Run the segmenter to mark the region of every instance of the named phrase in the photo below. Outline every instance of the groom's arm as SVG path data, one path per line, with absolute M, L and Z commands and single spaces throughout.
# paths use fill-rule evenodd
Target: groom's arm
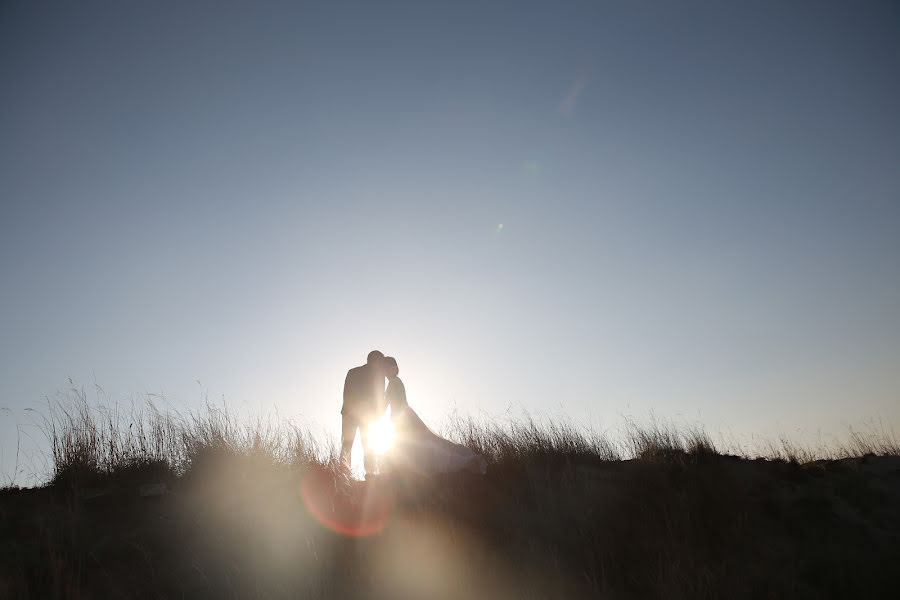
M 349 370 L 346 376 L 343 389 L 342 408 L 342 413 L 349 405 L 351 401 L 352 397 L 352 392 L 351 373 Z

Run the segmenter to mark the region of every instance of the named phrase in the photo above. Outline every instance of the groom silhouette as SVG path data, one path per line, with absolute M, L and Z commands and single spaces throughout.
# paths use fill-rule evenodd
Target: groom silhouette
M 367 476 L 374 473 L 376 457 L 369 445 L 368 428 L 385 410 L 385 381 L 386 367 L 383 353 L 374 349 L 367 355 L 367 364 L 349 370 L 345 380 L 343 395 L 341 445 L 341 464 L 349 470 L 351 449 L 357 431 L 359 429 L 363 446 L 365 471 Z

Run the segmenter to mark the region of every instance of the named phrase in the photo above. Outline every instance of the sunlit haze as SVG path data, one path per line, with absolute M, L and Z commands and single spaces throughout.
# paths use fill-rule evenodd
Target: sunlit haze
M 90 1 L 3 3 L 0 16 L 0 473 L 42 468 L 16 455 L 43 443 L 33 411 L 73 385 L 126 405 L 147 398 L 184 412 L 222 399 L 239 411 L 273 411 L 338 437 L 343 377 L 374 348 L 397 358 L 411 407 L 435 427 L 451 412 L 501 418 L 525 411 L 607 429 L 626 416 L 690 420 L 730 435 L 831 435 L 873 421 L 900 428 L 900 5 L 894 2 L 605 2 L 475 3 Z

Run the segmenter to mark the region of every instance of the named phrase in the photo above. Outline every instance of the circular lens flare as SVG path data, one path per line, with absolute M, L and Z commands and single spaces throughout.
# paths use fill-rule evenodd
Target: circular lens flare
M 394 498 L 390 486 L 360 482 L 345 491 L 337 490 L 335 474 L 322 469 L 314 469 L 307 473 L 300 482 L 301 497 L 307 510 L 314 519 L 332 531 L 352 537 L 363 537 L 375 534 L 384 529 L 393 510 Z

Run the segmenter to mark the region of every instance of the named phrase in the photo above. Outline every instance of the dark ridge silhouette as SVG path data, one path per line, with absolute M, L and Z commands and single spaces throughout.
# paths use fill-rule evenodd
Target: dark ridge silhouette
M 225 410 L 212 408 L 184 418 L 147 409 L 122 421 L 82 403 L 55 407 L 44 423 L 52 443 L 54 475 L 45 488 L 0 490 L 0 597 L 258 598 L 804 598 L 891 597 L 896 591 L 894 568 L 900 559 L 900 460 L 894 438 L 857 435 L 827 458 L 803 463 L 795 447 L 791 456 L 753 459 L 722 454 L 701 430 L 682 431 L 658 425 L 632 426 L 620 444 L 567 423 L 540 424 L 526 419 L 504 425 L 459 419 L 453 421 L 453 437 L 488 459 L 488 474 L 423 478 L 401 472 L 361 482 L 342 477 L 337 447 L 317 444 L 313 436 L 289 423 L 261 419 L 241 425 Z

